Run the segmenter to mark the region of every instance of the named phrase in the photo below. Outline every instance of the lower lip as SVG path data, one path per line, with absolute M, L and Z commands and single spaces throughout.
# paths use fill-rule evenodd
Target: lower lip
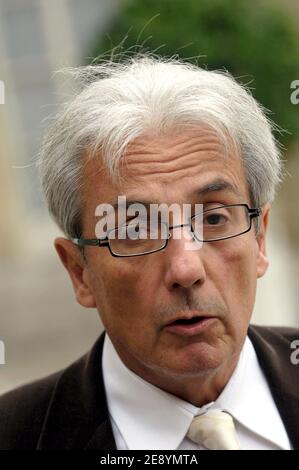
M 191 336 L 196 335 L 202 332 L 208 328 L 216 319 L 215 317 L 211 317 L 209 318 L 205 318 L 193 324 L 178 324 L 174 323 L 166 326 L 165 330 L 171 333 L 182 336 Z

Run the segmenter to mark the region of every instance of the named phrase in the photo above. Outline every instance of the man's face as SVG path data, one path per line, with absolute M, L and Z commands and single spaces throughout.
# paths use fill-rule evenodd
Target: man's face
M 141 376 L 195 377 L 225 367 L 237 357 L 243 344 L 254 305 L 257 278 L 263 275 L 267 267 L 267 261 L 264 250 L 264 235 L 267 217 L 262 215 L 260 235 L 257 240 L 254 228 L 249 232 L 235 238 L 203 244 L 202 248 L 195 251 L 186 251 L 186 233 L 179 239 L 170 239 L 166 249 L 152 254 L 130 258 L 113 258 L 107 248 L 86 247 L 85 278 L 105 328 L 124 363 Z M 86 183 L 83 237 L 95 238 L 95 207 L 101 203 L 117 200 L 117 195 L 124 195 L 131 200 L 170 204 L 177 203 L 204 204 L 205 209 L 214 204 L 219 205 L 246 203 L 251 207 L 246 181 L 240 158 L 235 149 L 225 156 L 223 146 L 214 133 L 206 128 L 197 127 L 170 133 L 166 136 L 144 137 L 137 140 L 128 149 L 121 174 L 127 179 L 120 188 L 113 186 L 108 176 L 96 171 L 98 163 L 92 162 L 87 164 L 85 175 Z M 191 327 L 187 335 L 166 326 L 178 317 L 190 317 L 195 315 L 211 318 L 192 334 Z M 217 182 L 229 183 L 227 188 L 200 192 L 202 188 Z

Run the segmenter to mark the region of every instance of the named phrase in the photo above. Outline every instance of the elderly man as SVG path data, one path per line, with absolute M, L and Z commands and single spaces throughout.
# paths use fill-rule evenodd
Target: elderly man
M 299 370 L 290 361 L 292 341 L 299 337 L 299 331 L 285 328 L 270 328 L 249 326 L 255 300 L 257 280 L 265 274 L 268 266 L 265 243 L 270 208 L 281 173 L 279 152 L 272 134 L 271 124 L 254 98 L 227 73 L 207 71 L 178 60 L 162 59 L 148 55 L 134 57 L 122 63 L 107 62 L 73 71 L 82 79 L 83 89 L 59 113 L 45 139 L 40 157 L 42 185 L 50 212 L 67 237 L 55 239 L 56 250 L 72 281 L 77 301 L 86 308 L 97 308 L 105 330 L 89 353 L 64 370 L 8 393 L 0 399 L 0 449 L 299 449 Z M 150 207 L 160 205 L 190 208 L 189 216 L 161 218 L 153 224 Z M 140 204 L 146 211 L 132 230 L 132 204 Z M 103 221 L 106 225 L 99 234 L 99 224 Z M 120 195 L 126 203 L 120 205 Z M 103 205 L 108 208 L 104 216 Z

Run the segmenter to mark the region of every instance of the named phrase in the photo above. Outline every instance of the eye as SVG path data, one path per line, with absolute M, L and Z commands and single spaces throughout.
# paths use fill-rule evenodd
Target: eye
M 212 214 L 207 214 L 204 218 L 203 222 L 206 224 L 211 225 L 222 225 L 226 223 L 227 219 L 223 214 L 219 213 L 210 213 Z
M 126 228 L 127 230 L 127 237 L 131 240 L 138 240 L 145 239 L 149 238 L 150 232 L 148 225 L 146 222 L 136 223 L 128 224 Z
M 129 235 L 131 239 L 140 239 L 147 238 L 149 233 L 147 227 L 141 226 L 137 226 L 136 228 L 132 228 L 132 230 L 129 230 L 128 228 L 128 235 Z

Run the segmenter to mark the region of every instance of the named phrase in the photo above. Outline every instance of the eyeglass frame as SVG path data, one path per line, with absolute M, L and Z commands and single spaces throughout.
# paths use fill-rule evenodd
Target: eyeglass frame
M 167 222 L 160 222 L 168 227 L 168 231 L 172 230 L 175 228 L 190 227 L 192 235 L 197 239 L 191 223 L 192 219 L 196 217 L 201 214 L 214 210 L 221 208 L 233 207 L 237 206 L 246 208 L 248 213 L 250 223 L 249 228 L 240 233 L 227 237 L 209 240 L 197 240 L 203 243 L 215 242 L 233 238 L 241 235 L 250 231 L 252 227 L 252 219 L 259 217 L 262 213 L 262 207 L 253 208 L 249 208 L 248 204 L 244 203 L 224 205 L 209 209 L 203 211 L 190 217 L 189 223 L 185 224 L 180 224 L 172 226 L 168 226 Z M 120 257 L 118 258 L 131 257 L 142 256 L 158 252 L 163 250 L 167 247 L 169 239 L 172 237 L 171 233 L 169 231 L 168 238 L 165 238 L 164 245 L 159 249 L 148 252 L 134 254 L 128 255 L 122 255 L 116 254 L 112 251 L 108 235 L 102 238 L 89 239 L 81 238 L 70 238 L 71 241 L 79 247 L 89 246 L 106 247 L 108 246 L 110 253 L 113 257 Z M 111 229 L 109 233 L 113 231 L 117 230 L 118 226 L 116 229 Z

